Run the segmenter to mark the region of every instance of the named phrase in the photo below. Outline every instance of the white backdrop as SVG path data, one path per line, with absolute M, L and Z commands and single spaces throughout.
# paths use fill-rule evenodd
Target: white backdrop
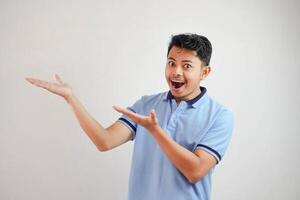
M 148 1 L 84 0 L 78 1 L 0 0 L 0 91 L 1 98 L 0 111 L 0 199 L 7 200 L 24 199 L 33 200 L 70 199 L 74 200 L 89 199 L 126 199 L 129 172 L 133 143 L 130 142 L 111 151 L 100 153 L 81 129 L 72 111 L 63 99 L 26 82 L 24 77 L 29 76 L 51 81 L 54 73 L 60 74 L 62 78 L 72 86 L 78 97 L 95 119 L 107 127 L 120 116 L 112 109 L 112 105 L 129 106 L 142 95 L 161 92 L 168 89 L 164 76 L 167 46 L 172 34 L 188 32 L 202 34 L 208 37 L 213 44 L 212 72 L 202 85 L 208 88 L 208 94 L 231 109 L 235 115 L 233 138 L 223 160 L 216 168 L 213 178 L 212 199 L 233 200 L 265 200 L 300 199 L 299 187 L 300 183 L 299 168 L 299 121 L 300 117 L 298 87 L 300 40 L 300 3 L 296 1 L 281 0 L 273 1 L 203 1 L 197 0 Z

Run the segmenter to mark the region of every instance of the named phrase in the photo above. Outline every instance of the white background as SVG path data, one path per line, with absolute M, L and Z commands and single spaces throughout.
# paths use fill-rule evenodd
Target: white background
M 142 95 L 158 93 L 168 89 L 164 76 L 167 46 L 172 34 L 190 32 L 207 36 L 213 44 L 213 53 L 211 61 L 212 71 L 208 78 L 200 84 L 208 88 L 208 94 L 231 109 L 235 116 L 235 121 L 232 141 L 222 161 L 217 167 L 213 176 L 212 199 L 233 200 L 265 200 L 300 199 L 299 153 L 299 83 L 300 15 L 298 1 L 203 1 L 197 0 L 148 1 L 84 0 L 80 1 L 0 0 L 0 121 L 0 200 L 26 199 L 31 200 L 70 199 L 74 200 L 89 199 L 126 199 L 129 173 L 133 143 L 130 142 L 111 151 L 103 153 L 99 152 L 81 129 L 69 106 L 62 98 L 29 84 L 24 78 L 28 76 L 52 81 L 53 74 L 57 73 L 74 88 L 75 93 L 93 117 L 104 126 L 108 126 L 121 116 L 112 109 L 111 105 L 130 106 Z

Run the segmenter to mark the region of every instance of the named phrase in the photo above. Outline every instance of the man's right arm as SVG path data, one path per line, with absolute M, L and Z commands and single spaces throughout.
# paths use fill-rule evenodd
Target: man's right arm
M 117 121 L 107 128 L 105 128 L 96 121 L 87 111 L 74 94 L 65 99 L 71 107 L 81 127 L 87 135 L 92 141 L 95 145 L 99 151 L 106 151 L 114 148 L 129 141 L 132 137 L 131 131 L 124 125 L 120 122 Z
M 109 150 L 126 142 L 130 140 L 132 136 L 131 131 L 124 125 L 120 122 L 116 122 L 109 127 L 105 129 L 88 113 L 84 107 L 75 96 L 73 92 L 72 87 L 61 79 L 61 77 L 57 74 L 55 74 L 54 77 L 55 82 L 50 82 L 34 78 L 26 77 L 26 81 L 27 81 L 36 86 L 47 90 L 54 94 L 62 97 L 66 100 L 73 110 L 75 115 L 79 122 L 81 127 L 88 136 L 100 151 L 105 151 Z

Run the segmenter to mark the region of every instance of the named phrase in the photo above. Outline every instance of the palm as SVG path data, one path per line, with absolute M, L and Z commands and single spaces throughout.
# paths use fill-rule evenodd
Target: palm
M 57 95 L 61 96 L 65 98 L 70 95 L 71 95 L 72 91 L 72 90 L 71 86 L 66 83 L 64 83 L 60 77 L 56 74 L 54 78 L 55 78 L 56 82 L 50 82 L 38 79 L 32 78 L 26 78 L 27 81 L 36 86 L 39 87 L 43 88 Z
M 119 112 L 125 115 L 126 115 L 135 122 L 141 125 L 147 129 L 150 130 L 154 130 L 152 129 L 157 127 L 155 126 L 158 126 L 158 120 L 156 117 L 154 109 L 153 111 L 152 109 L 149 116 L 145 116 L 135 113 L 131 111 L 117 106 L 113 106 L 114 109 Z

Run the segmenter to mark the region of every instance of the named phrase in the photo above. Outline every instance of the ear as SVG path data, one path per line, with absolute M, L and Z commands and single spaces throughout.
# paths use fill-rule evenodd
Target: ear
M 201 80 L 204 80 L 209 74 L 211 70 L 211 67 L 209 66 L 204 66 L 202 67 Z

